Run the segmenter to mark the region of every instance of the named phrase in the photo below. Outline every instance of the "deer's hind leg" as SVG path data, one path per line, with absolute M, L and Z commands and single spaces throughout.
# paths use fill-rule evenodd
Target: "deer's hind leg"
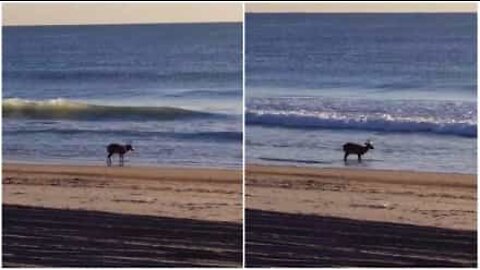
M 349 154 L 348 152 L 345 152 L 344 158 L 344 162 L 347 162 L 347 158 Z
M 361 154 L 358 154 L 358 162 L 359 162 L 363 161 L 361 159 Z

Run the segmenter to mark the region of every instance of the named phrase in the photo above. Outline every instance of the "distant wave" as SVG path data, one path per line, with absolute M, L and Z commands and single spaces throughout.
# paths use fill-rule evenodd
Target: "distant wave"
M 166 94 L 163 96 L 168 97 L 205 97 L 209 98 L 216 97 L 241 97 L 242 93 L 241 89 L 236 89 L 232 90 L 217 91 L 213 90 L 196 90 L 184 91 L 177 93 L 172 93 Z
M 253 125 L 280 126 L 296 128 L 351 129 L 390 132 L 428 132 L 438 134 L 444 134 L 468 137 L 477 137 L 476 111 L 475 103 L 417 102 L 412 101 L 404 102 L 393 102 L 369 100 L 358 100 L 306 99 L 288 98 L 286 99 L 264 99 L 251 102 L 246 114 L 246 123 Z
M 21 79 L 23 78 L 41 80 L 49 80 L 53 81 L 58 80 L 117 80 L 126 79 L 130 80 L 155 81 L 159 80 L 166 81 L 201 81 L 205 80 L 226 81 L 241 81 L 241 70 L 223 71 L 175 72 L 166 72 L 162 73 L 147 69 L 143 70 L 115 70 L 79 69 L 72 69 L 60 70 L 56 69 L 54 70 L 10 70 L 4 72 L 4 77 Z
M 194 118 L 214 116 L 219 114 L 189 110 L 173 107 L 145 107 L 123 106 L 115 106 L 97 105 L 62 99 L 54 99 L 37 101 L 13 98 L 3 100 L 3 116 L 6 118 L 46 119 L 90 120 L 172 120 L 186 118 Z

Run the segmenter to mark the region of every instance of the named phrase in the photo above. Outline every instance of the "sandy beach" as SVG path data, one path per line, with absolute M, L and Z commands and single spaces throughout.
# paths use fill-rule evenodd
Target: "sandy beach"
M 476 175 L 349 169 L 325 169 L 253 165 L 248 165 L 246 174 L 247 266 L 433 266 L 476 266 L 476 193 Z
M 242 217 L 241 172 L 231 170 L 186 168 L 118 167 L 51 165 L 3 164 L 3 190 L 4 224 L 3 265 L 69 266 L 237 266 L 241 265 Z M 67 252 L 73 256 L 68 260 L 63 256 L 58 256 L 58 252 Z M 180 256 L 178 252 L 192 253 L 188 256 Z M 115 243 L 108 248 L 100 248 L 108 243 Z M 124 253 L 115 254 L 120 248 Z

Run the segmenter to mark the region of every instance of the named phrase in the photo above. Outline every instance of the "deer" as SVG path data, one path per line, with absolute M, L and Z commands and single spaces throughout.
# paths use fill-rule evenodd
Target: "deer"
M 345 153 L 344 158 L 344 162 L 347 162 L 347 158 L 349 154 L 354 154 L 358 155 L 358 162 L 361 162 L 361 156 L 365 154 L 370 149 L 374 149 L 373 145 L 371 144 L 370 140 L 367 140 L 364 145 L 353 143 L 350 142 L 343 145 L 343 150 Z
M 107 150 L 108 154 L 107 159 L 107 166 L 110 167 L 111 165 L 111 157 L 114 153 L 119 155 L 119 166 L 123 166 L 124 164 L 124 154 L 128 152 L 129 151 L 134 151 L 133 145 L 129 144 L 123 145 L 115 143 L 114 143 L 107 145 Z

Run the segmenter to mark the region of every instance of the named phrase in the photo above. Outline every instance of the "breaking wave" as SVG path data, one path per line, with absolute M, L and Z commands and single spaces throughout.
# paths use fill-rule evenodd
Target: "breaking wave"
M 246 114 L 246 123 L 253 125 L 280 126 L 295 128 L 351 129 L 390 132 L 425 132 L 471 137 L 477 137 L 476 109 L 475 103 L 429 102 L 416 102 L 412 101 L 390 102 L 370 100 L 358 100 L 352 101 L 325 99 L 303 99 L 290 98 L 286 99 L 258 99 L 251 102 Z
M 8 118 L 45 119 L 91 120 L 172 120 L 186 118 L 196 118 L 216 116 L 220 114 L 190 110 L 174 107 L 157 107 L 123 106 L 96 105 L 64 99 L 54 99 L 38 101 L 14 98 L 10 98 L 3 101 L 3 117 Z

